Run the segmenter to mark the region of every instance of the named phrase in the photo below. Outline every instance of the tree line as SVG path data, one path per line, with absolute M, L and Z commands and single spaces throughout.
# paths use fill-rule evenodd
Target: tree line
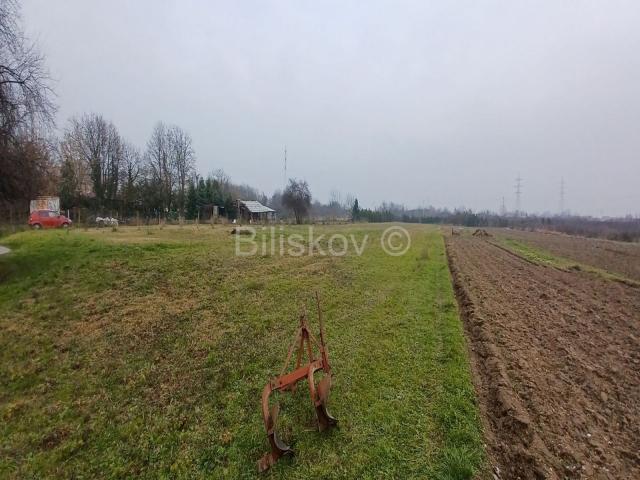
M 63 209 L 84 208 L 99 214 L 110 214 L 124 217 L 136 214 L 167 217 L 196 217 L 202 208 L 214 204 L 233 215 L 235 196 L 257 198 L 258 193 L 250 187 L 232 184 L 223 171 L 216 171 L 204 178 L 195 172 L 195 153 L 191 136 L 181 127 L 160 122 L 155 125 L 146 144 L 141 149 L 125 139 L 113 123 L 99 114 L 91 113 L 69 119 L 59 139 L 54 134 L 56 107 L 49 73 L 43 56 L 23 32 L 18 0 L 1 0 L 0 5 L 0 211 L 28 212 L 29 201 L 40 195 L 58 195 Z
M 193 171 L 195 158 L 191 137 L 180 127 L 159 122 L 154 128 L 143 152 L 121 136 L 116 126 L 99 114 L 87 114 L 70 120 L 58 147 L 60 166 L 59 194 L 62 208 L 83 206 L 97 212 L 115 211 L 121 216 L 126 216 L 138 211 L 146 213 L 176 211 L 180 214 L 184 214 L 188 181 Z
M 71 119 L 59 144 L 57 153 L 60 160 L 59 187 L 58 192 L 63 210 L 81 206 L 97 213 L 116 215 L 122 218 L 134 216 L 189 219 L 198 217 L 204 207 L 209 216 L 213 212 L 205 207 L 216 205 L 227 215 L 235 212 L 234 195 L 238 190 L 223 171 L 219 170 L 205 178 L 197 175 L 195 168 L 195 153 L 191 136 L 181 127 L 158 122 L 153 129 L 143 151 L 122 137 L 114 124 L 98 114 L 88 114 L 78 118 Z

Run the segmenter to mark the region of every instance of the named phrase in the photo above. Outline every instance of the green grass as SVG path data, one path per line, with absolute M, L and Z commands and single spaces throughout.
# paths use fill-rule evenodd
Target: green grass
M 324 434 L 317 433 L 306 384 L 292 394 L 281 395 L 280 430 L 297 454 L 276 464 L 263 478 L 410 478 L 465 479 L 486 473 L 480 422 L 471 381 L 463 334 L 451 286 L 442 237 L 436 229 L 411 225 L 412 247 L 404 257 L 390 257 L 381 250 L 379 240 L 384 226 L 316 226 L 316 234 L 343 232 L 369 241 L 363 255 L 286 257 L 270 256 L 236 257 L 228 228 L 120 228 L 116 231 L 23 232 L 2 239 L 14 251 L 0 259 L 0 478 L 61 478 L 256 478 L 255 461 L 268 449 L 259 408 L 260 392 L 270 376 L 278 373 L 294 333 L 301 304 L 307 301 L 311 313 L 313 291 L 320 291 L 334 376 L 329 408 L 339 421 L 339 428 Z M 305 230 L 287 226 L 283 234 L 301 233 Z
M 548 265 L 561 270 L 568 271 L 583 271 L 597 276 L 607 280 L 616 281 L 634 286 L 640 286 L 640 282 L 634 280 L 618 274 L 586 264 L 577 262 L 568 258 L 554 255 L 544 250 L 537 248 L 516 240 L 508 238 L 499 239 L 500 244 L 526 259 L 534 263 Z

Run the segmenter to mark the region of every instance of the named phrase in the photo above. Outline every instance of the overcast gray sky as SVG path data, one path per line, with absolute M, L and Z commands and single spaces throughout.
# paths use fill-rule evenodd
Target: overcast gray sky
M 314 196 L 327 201 L 332 190 L 355 194 L 366 207 L 388 199 L 411 206 L 428 205 L 498 210 L 503 195 L 508 208 L 515 207 L 514 182 L 519 172 L 523 179 L 522 208 L 530 212 L 558 211 L 561 176 L 566 180 L 566 206 L 575 212 L 600 215 L 640 213 L 640 1 L 438 1 L 387 2 L 309 1 L 274 2 L 23 0 L 23 14 L 27 32 L 37 39 L 55 79 L 59 105 L 58 124 L 63 128 L 70 116 L 97 111 L 114 122 L 124 136 L 143 148 L 157 120 L 178 124 L 192 134 L 200 172 L 222 168 L 237 182 L 248 183 L 269 194 L 283 185 L 283 148 L 288 145 L 288 175 L 308 179 Z

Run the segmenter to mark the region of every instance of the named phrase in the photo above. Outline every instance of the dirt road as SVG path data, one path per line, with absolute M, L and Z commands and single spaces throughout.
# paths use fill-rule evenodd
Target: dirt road
M 532 264 L 481 239 L 451 236 L 447 241 L 450 263 L 469 341 L 477 391 L 479 396 L 491 455 L 499 467 L 501 478 L 601 478 L 605 479 L 640 478 L 640 294 L 640 289 L 609 281 L 581 272 L 565 272 Z

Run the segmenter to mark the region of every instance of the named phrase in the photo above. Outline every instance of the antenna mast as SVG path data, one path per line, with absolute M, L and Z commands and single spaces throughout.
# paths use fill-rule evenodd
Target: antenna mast
M 287 148 L 285 144 L 284 153 L 284 183 L 283 188 L 286 188 L 287 184 Z

